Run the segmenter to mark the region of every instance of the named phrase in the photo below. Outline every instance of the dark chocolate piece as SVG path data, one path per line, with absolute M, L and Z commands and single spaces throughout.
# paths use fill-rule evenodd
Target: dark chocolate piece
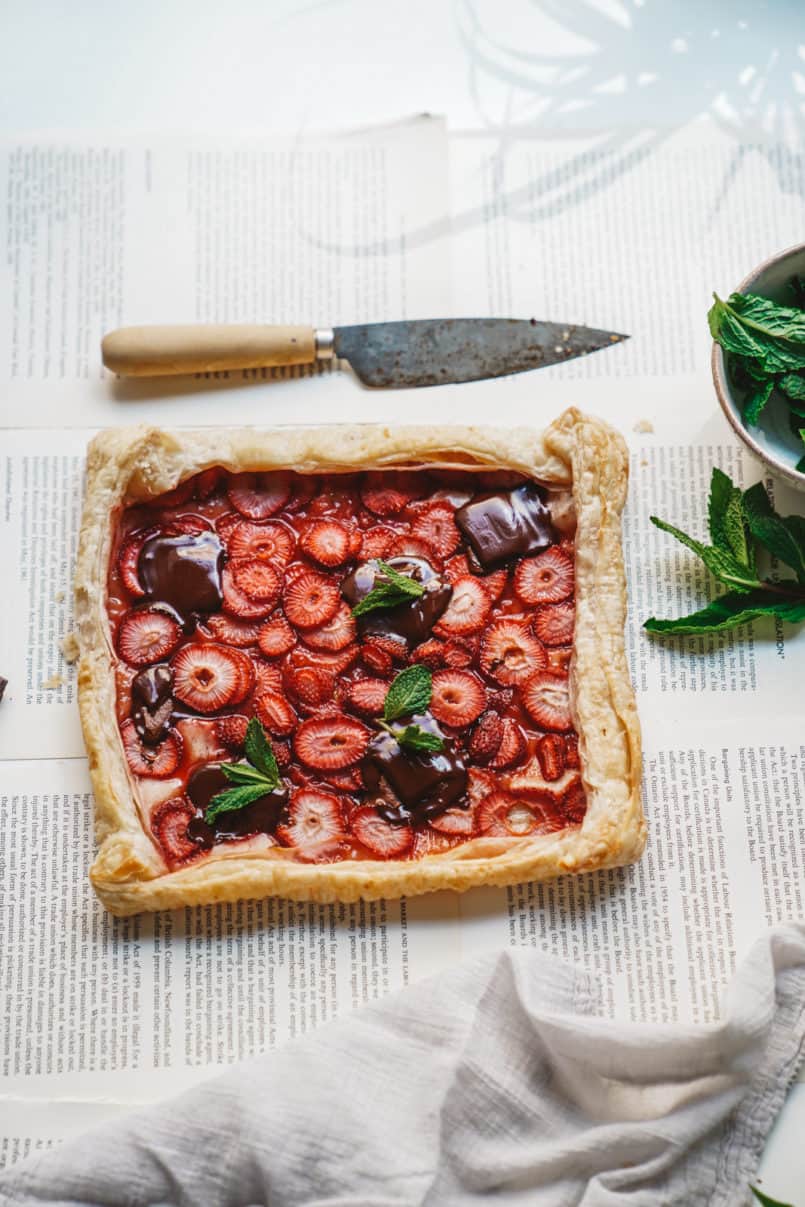
M 370 795 L 381 787 L 381 780 L 385 780 L 400 803 L 396 808 L 386 802 L 376 804 L 379 814 L 393 824 L 418 823 L 438 815 L 451 807 L 462 803 L 467 787 L 467 770 L 461 754 L 450 740 L 445 738 L 443 751 L 415 752 L 403 749 L 389 732 L 381 732 L 370 741 L 361 765 L 365 785 Z M 414 715 L 409 721 L 429 732 L 445 737 L 431 714 Z
M 174 537 L 157 535 L 145 541 L 139 555 L 137 572 L 149 602 L 168 604 L 187 626 L 195 614 L 219 611 L 223 602 L 221 578 L 225 549 L 216 533 L 204 532 L 198 534 L 184 534 Z
M 8 681 L 4 677 L 0 676 L 0 701 L 2 700 L 5 689 L 8 685 Z
M 244 808 L 219 814 L 210 825 L 203 816 L 215 795 L 233 786 L 217 763 L 210 763 L 199 768 L 189 777 L 186 792 L 189 799 L 197 811 L 196 816 L 189 822 L 187 832 L 190 839 L 207 848 L 217 839 L 235 839 L 258 833 L 273 834 L 282 812 L 288 801 L 288 792 L 284 784 Z
M 538 487 L 531 482 L 510 490 L 487 494 L 476 498 L 455 512 L 455 521 L 483 571 L 487 572 L 512 558 L 536 554 L 551 545 L 555 539 L 549 512 Z
M 168 664 L 158 664 L 147 668 L 137 674 L 131 685 L 131 715 L 140 738 L 146 745 L 157 745 L 168 733 L 172 720 L 174 702 L 171 695 L 173 682 L 173 672 Z
M 409 556 L 388 558 L 388 565 L 400 573 L 423 585 L 424 595 L 391 609 L 367 613 L 356 618 L 359 633 L 363 636 L 371 635 L 389 637 L 405 644 L 409 650 L 428 638 L 434 626 L 449 604 L 452 593 L 452 585 L 437 573 L 425 559 Z M 369 594 L 377 579 L 383 582 L 382 573 L 370 562 L 360 566 L 343 580 L 341 592 L 350 605 L 354 606 Z

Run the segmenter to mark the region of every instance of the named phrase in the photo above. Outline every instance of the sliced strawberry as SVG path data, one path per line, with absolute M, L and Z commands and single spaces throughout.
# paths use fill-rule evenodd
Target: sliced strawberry
M 287 700 L 282 695 L 272 692 L 266 692 L 259 695 L 255 700 L 254 704 L 255 714 L 266 729 L 272 734 L 279 736 L 288 736 L 293 732 L 297 722 L 297 717 Z
M 357 762 L 364 754 L 370 735 L 366 727 L 355 719 L 342 715 L 322 719 L 314 718 L 302 722 L 294 736 L 294 748 L 297 756 L 308 765 L 320 770 L 336 770 Z
M 578 780 L 569 787 L 562 799 L 561 806 L 570 824 L 582 824 L 587 808 L 586 794 L 583 785 Z
M 226 540 L 228 554 L 231 559 L 245 559 L 273 565 L 281 568 L 287 565 L 293 556 L 295 541 L 292 531 L 281 522 L 275 521 L 260 524 L 238 518 L 238 522 L 232 528 Z
M 566 752 L 564 739 L 559 734 L 551 733 L 540 737 L 536 744 L 536 752 L 543 775 L 547 781 L 557 781 L 565 771 L 566 759 Z
M 397 535 L 396 531 L 388 526 L 376 525 L 363 533 L 360 550 L 360 558 L 364 561 L 385 557 Z
M 393 667 L 393 661 L 391 655 L 384 647 L 373 641 L 367 641 L 360 647 L 360 656 L 366 667 L 380 676 L 386 677 L 391 674 Z
M 578 781 L 579 777 L 575 770 L 565 770 L 558 779 L 551 781 L 545 778 L 539 758 L 535 755 L 525 766 L 508 777 L 508 788 L 512 791 L 523 795 L 549 799 L 556 803 L 560 801 L 570 787 Z
M 351 684 L 347 693 L 347 703 L 356 710 L 366 715 L 375 716 L 382 714 L 389 685 L 380 679 L 368 678 L 366 679 L 358 680 Z
M 253 561 L 246 559 L 237 559 L 229 562 L 229 568 L 237 588 L 255 602 L 273 604 L 278 599 L 281 587 L 280 575 L 274 567 L 265 562 Z
M 447 560 L 444 567 L 445 575 L 451 583 L 455 583 L 459 579 L 470 575 L 470 568 L 465 554 L 459 553 Z
M 405 509 L 411 502 L 422 494 L 425 488 L 424 482 L 419 480 L 416 475 L 402 471 L 368 472 L 361 488 L 361 499 L 365 507 L 374 514 L 382 517 L 397 514 Z
M 333 618 L 342 602 L 339 587 L 334 581 L 314 571 L 306 571 L 294 577 L 290 584 L 286 576 L 284 592 L 284 610 L 289 621 L 298 628 L 308 629 L 323 625 Z
M 169 778 L 176 770 L 181 760 L 182 750 L 182 739 L 174 729 L 156 746 L 147 745 L 140 740 L 133 720 L 127 719 L 121 727 L 121 736 L 124 750 L 129 767 L 135 775 L 157 779 Z
M 304 665 L 290 665 L 285 671 L 285 683 L 289 692 L 300 702 L 311 707 L 322 705 L 333 699 L 336 683 L 336 674 L 324 666 Z
M 453 635 L 479 631 L 487 621 L 491 608 L 491 600 L 478 578 L 468 575 L 455 581 L 453 585 L 453 591 L 448 607 L 439 619 L 438 626 L 439 632 Z
M 266 519 L 278 512 L 290 499 L 292 486 L 290 474 L 284 471 L 275 471 L 258 474 L 246 473 L 232 475 L 227 486 L 227 495 L 232 506 L 243 515 L 254 520 Z
M 257 643 L 262 653 L 267 657 L 278 657 L 289 652 L 296 643 L 296 636 L 284 617 L 274 616 L 263 624 L 258 630 Z
M 304 788 L 293 793 L 289 807 L 287 821 L 276 828 L 276 836 L 284 845 L 293 847 L 305 858 L 316 859 L 324 849 L 346 838 L 344 816 L 340 799 L 334 794 L 311 788 Z
M 216 517 L 214 523 L 215 530 L 224 543 L 227 544 L 235 528 L 244 521 L 238 512 L 227 512 Z
M 581 765 L 580 761 L 578 737 L 574 734 L 569 734 L 564 736 L 565 750 L 565 760 L 567 768 L 579 769 Z
M 304 642 L 313 649 L 338 651 L 348 646 L 356 637 L 356 624 L 348 604 L 342 603 L 332 618 L 324 624 L 311 629 L 304 630 L 301 635 Z
M 478 829 L 487 836 L 522 838 L 564 828 L 564 822 L 552 802 L 533 800 L 526 801 L 503 791 L 496 791 L 488 796 L 478 807 Z
M 503 722 L 503 733 L 501 743 L 496 753 L 490 760 L 489 765 L 497 769 L 509 768 L 521 762 L 527 753 L 527 742 L 522 730 L 518 724 L 509 717 L 504 717 Z
M 351 543 L 351 534 L 345 525 L 333 519 L 320 519 L 307 523 L 302 531 L 299 544 L 304 553 L 322 566 L 332 568 L 342 565 L 350 557 Z
M 273 609 L 275 600 L 266 601 L 253 599 L 238 586 L 234 578 L 231 565 L 226 565 L 222 574 L 223 606 L 230 613 L 244 620 L 256 620 L 264 617 Z
M 301 511 L 314 499 L 321 487 L 323 479 L 316 475 L 294 474 L 292 482 L 292 495 L 290 499 L 285 505 L 285 511 L 293 513 Z
M 125 615 L 119 626 L 117 637 L 117 646 L 120 656 L 130 665 L 139 667 L 158 662 L 169 655 L 175 648 L 181 637 L 180 625 L 170 616 L 158 610 L 144 609 L 131 612 Z
M 499 569 L 483 576 L 480 580 L 492 600 L 497 601 L 501 596 L 506 588 L 509 578 L 507 569 Z
M 571 661 L 573 653 L 573 647 L 569 645 L 567 646 L 555 646 L 547 648 L 546 652 L 547 656 L 547 667 L 552 673 L 566 677 L 568 676 Z
M 517 566 L 514 576 L 514 587 L 519 597 L 527 604 L 532 605 L 556 603 L 567 598 L 573 594 L 574 586 L 574 565 L 572 560 L 556 546 L 552 546 L 535 557 L 522 559 Z
M 234 660 L 238 670 L 238 677 L 236 699 L 238 703 L 245 699 L 251 692 L 255 684 L 256 676 L 254 663 L 251 657 L 242 650 L 235 648 L 229 648 L 229 654 Z
M 360 556 L 363 544 L 363 535 L 359 529 L 350 524 L 349 533 L 349 543 L 348 560 L 357 560 Z
M 469 808 L 453 807 L 440 814 L 429 819 L 429 824 L 436 830 L 443 833 L 462 836 L 467 839 L 473 835 L 475 828 L 475 820 L 473 810 Z
M 258 640 L 260 629 L 258 624 L 235 619 L 223 613 L 216 613 L 208 617 L 205 621 L 205 628 L 212 634 L 215 639 L 223 644 L 244 648 L 255 644 Z
M 176 698 L 195 711 L 208 714 L 239 702 L 245 697 L 243 659 L 249 660 L 238 651 L 213 643 L 198 644 L 192 643 L 182 647 L 171 661 L 174 674 L 173 692 Z
M 487 628 L 481 640 L 480 653 L 480 663 L 482 670 L 502 684 L 521 683 L 536 671 L 542 669 L 547 661 L 544 648 L 528 629 L 527 623 L 522 620 L 504 618 L 494 622 Z
M 457 638 L 447 642 L 444 652 L 444 661 L 446 666 L 456 669 L 463 669 L 471 666 L 476 662 L 479 647 L 477 643 L 473 645 L 465 639 Z
M 446 647 L 445 642 L 437 639 L 430 639 L 421 645 L 415 648 L 410 655 L 409 661 L 413 664 L 421 664 L 431 668 L 437 668 L 445 665 L 445 653 Z
M 413 846 L 410 855 L 411 860 L 416 860 L 432 855 L 441 854 L 446 851 L 463 844 L 467 840 L 460 835 L 449 835 L 435 831 L 429 825 L 415 831 Z
M 434 674 L 432 682 L 431 712 L 436 719 L 455 728 L 462 728 L 471 724 L 480 716 L 486 705 L 484 689 L 476 677 L 468 671 L 445 669 Z
M 570 708 L 568 686 L 566 678 L 552 674 L 545 670 L 532 675 L 525 684 L 522 691 L 522 701 L 531 718 L 538 727 L 545 730 L 560 732 L 571 729 L 573 724 Z
M 390 547 L 388 553 L 388 557 L 412 557 L 424 559 L 436 569 L 439 565 L 439 558 L 436 550 L 420 537 L 404 534 L 396 536 Z
M 497 754 L 503 738 L 504 730 L 503 722 L 499 714 L 493 710 L 486 710 L 479 718 L 470 738 L 468 749 L 470 755 L 474 760 L 484 762 L 492 758 Z
M 163 531 L 165 535 L 173 536 L 189 534 L 195 535 L 211 530 L 211 524 L 205 517 L 195 513 L 189 513 L 173 517 L 165 525 Z
M 452 555 L 459 544 L 460 535 L 455 523 L 453 506 L 446 502 L 433 502 L 420 511 L 411 528 L 412 535 L 423 540 L 434 549 L 443 559 Z
M 356 810 L 351 819 L 351 828 L 355 838 L 376 855 L 384 859 L 400 858 L 407 853 L 412 845 L 414 836 L 412 828 L 407 825 L 393 825 L 379 815 L 375 808 L 363 807 Z
M 487 690 L 487 698 L 489 707 L 495 709 L 498 713 L 502 715 L 507 711 L 511 704 L 514 696 L 514 688 L 492 688 Z
M 137 598 L 144 596 L 145 592 L 139 580 L 139 571 L 138 566 L 140 552 L 145 541 L 160 532 L 159 527 L 153 526 L 146 529 L 131 533 L 124 540 L 118 554 L 118 568 L 124 585 L 131 595 Z
M 359 766 L 353 766 L 348 768 L 334 771 L 318 773 L 323 781 L 332 787 L 347 793 L 355 793 L 363 790 L 365 786 Z
M 221 468 L 216 466 L 203 471 L 195 476 L 193 480 L 194 490 L 195 495 L 198 499 L 205 500 L 215 493 L 221 485 L 224 479 L 224 472 Z
M 151 831 L 161 848 L 166 861 L 171 868 L 184 864 L 202 852 L 203 848 L 188 837 L 188 824 L 196 814 L 191 804 L 182 798 L 172 798 L 158 806 L 151 815 L 150 823 Z
M 255 676 L 255 696 L 267 692 L 276 692 L 282 694 L 283 690 L 283 674 L 278 665 L 266 662 L 258 658 L 253 661 Z
M 248 723 L 248 718 L 242 715 L 234 714 L 217 719 L 215 723 L 216 735 L 221 744 L 236 753 L 240 753 L 244 745 Z
M 575 609 L 573 601 L 561 603 L 542 607 L 534 618 L 533 626 L 537 635 L 544 644 L 550 646 L 566 645 L 572 641 L 574 631 Z
M 279 768 L 282 770 L 288 770 L 292 761 L 292 755 L 289 743 L 281 740 L 274 740 L 272 743 L 272 749 Z
M 468 770 L 467 795 L 471 805 L 474 809 L 491 793 L 497 790 L 499 786 L 499 777 L 494 773 L 471 765 Z

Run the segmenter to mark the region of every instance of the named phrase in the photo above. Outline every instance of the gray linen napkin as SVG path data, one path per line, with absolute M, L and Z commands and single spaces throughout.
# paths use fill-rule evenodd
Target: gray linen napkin
M 597 998 L 587 974 L 530 949 L 510 950 L 465 964 L 352 1014 L 257 1060 L 239 1066 L 173 1100 L 138 1112 L 13 1167 L 0 1177 L 0 1204 L 248 1207 L 252 1205 L 338 1207 L 475 1204 L 492 1196 L 497 1204 L 599 1207 L 744 1204 L 764 1141 L 798 1066 L 805 1040 L 805 925 L 791 925 L 773 930 L 753 948 L 726 995 L 722 1022 L 712 1025 L 624 1025 L 596 1017 Z

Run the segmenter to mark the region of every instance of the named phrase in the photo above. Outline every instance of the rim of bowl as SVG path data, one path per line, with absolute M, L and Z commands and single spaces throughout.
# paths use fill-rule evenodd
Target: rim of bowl
M 730 404 L 730 389 L 726 378 L 724 354 L 720 345 L 714 341 L 712 346 L 711 367 L 714 385 L 720 406 L 731 427 L 743 443 L 747 445 L 761 462 L 799 487 L 805 486 L 805 473 L 782 463 L 768 453 L 745 428 Z M 765 271 L 787 257 L 799 253 L 805 253 L 805 242 L 790 247 L 769 257 L 747 275 L 732 292 L 746 292 Z

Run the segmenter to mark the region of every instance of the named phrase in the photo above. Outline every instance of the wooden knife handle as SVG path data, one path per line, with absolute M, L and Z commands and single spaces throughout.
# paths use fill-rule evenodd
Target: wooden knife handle
M 107 368 L 122 376 L 145 377 L 188 374 L 199 372 L 310 364 L 317 359 L 316 331 L 312 327 L 271 325 L 210 325 L 145 326 L 122 328 L 107 334 L 102 341 L 102 360 Z

